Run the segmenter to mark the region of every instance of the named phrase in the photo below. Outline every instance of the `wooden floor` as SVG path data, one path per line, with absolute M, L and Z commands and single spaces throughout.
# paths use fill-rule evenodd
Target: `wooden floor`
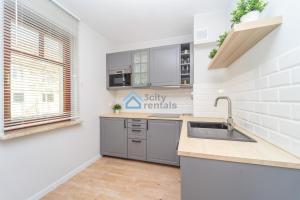
M 180 200 L 180 173 L 179 168 L 142 162 L 112 158 L 108 157 L 103 157 L 86 169 L 71 179 L 43 198 L 43 200 Z

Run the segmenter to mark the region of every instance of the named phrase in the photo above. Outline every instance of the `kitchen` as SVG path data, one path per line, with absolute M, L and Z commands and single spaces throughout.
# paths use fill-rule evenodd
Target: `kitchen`
M 0 199 L 14 200 L 33 199 L 126 199 L 239 200 L 279 200 L 283 199 L 300 200 L 300 136 L 298 132 L 300 125 L 300 46 L 298 22 L 300 18 L 295 1 L 263 0 L 186 1 L 156 0 L 101 1 L 89 0 L 2 0 L 1 5 L 2 40 L 3 77 L 1 106 L 3 114 L 0 138 Z

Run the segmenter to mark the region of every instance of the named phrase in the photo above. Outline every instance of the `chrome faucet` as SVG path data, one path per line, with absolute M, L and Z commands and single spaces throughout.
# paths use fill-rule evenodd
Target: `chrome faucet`
M 217 107 L 218 102 L 220 99 L 224 99 L 228 101 L 228 115 L 227 122 L 228 132 L 232 133 L 231 132 L 233 131 L 233 124 L 234 126 L 232 115 L 232 108 L 231 99 L 227 96 L 219 96 L 221 97 L 217 97 L 215 101 L 215 105 L 213 106 Z

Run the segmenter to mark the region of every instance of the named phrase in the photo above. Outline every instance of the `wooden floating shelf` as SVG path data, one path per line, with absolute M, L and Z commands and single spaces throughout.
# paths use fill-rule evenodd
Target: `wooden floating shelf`
M 225 68 L 228 67 L 236 60 L 257 43 L 282 23 L 282 19 L 281 15 L 276 17 L 249 22 L 237 25 L 231 30 L 220 48 L 215 56 L 211 61 L 208 68 L 211 69 Z

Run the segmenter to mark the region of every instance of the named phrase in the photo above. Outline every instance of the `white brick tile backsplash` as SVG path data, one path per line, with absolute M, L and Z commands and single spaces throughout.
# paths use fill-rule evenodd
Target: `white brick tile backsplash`
M 290 118 L 290 111 L 291 106 L 288 104 L 284 104 L 274 103 L 273 104 L 269 104 L 269 114 L 275 116 L 286 118 Z
M 260 68 L 260 72 L 261 76 L 264 76 L 275 72 L 278 71 L 278 63 L 277 59 L 274 59 L 274 60 L 266 62 L 267 63 L 262 64 Z
M 300 64 L 300 48 L 293 50 L 284 55 L 279 58 L 279 63 L 280 69 L 283 69 L 293 67 L 296 65 Z
M 255 81 L 255 89 L 263 89 L 268 87 L 268 77 L 263 77 L 265 78 L 260 78 L 256 80 Z
M 295 154 L 296 155 L 300 155 L 300 140 L 291 140 L 292 144 L 292 147 L 291 152 Z
M 290 72 L 288 71 L 282 71 L 284 72 L 280 72 L 270 76 L 269 79 L 269 81 L 270 87 L 278 86 L 287 85 L 290 83 Z
M 285 102 L 299 102 L 300 100 L 300 86 L 292 86 L 294 87 L 280 88 L 279 93 L 279 95 L 280 101 Z
M 280 120 L 280 132 L 285 134 L 291 137 L 293 137 L 299 140 L 300 140 L 300 122 L 296 122 L 287 120 Z
M 300 105 L 293 105 L 292 108 L 292 118 L 296 120 L 300 120 Z
M 277 131 L 279 130 L 279 125 L 278 121 L 279 122 L 277 118 L 273 117 L 266 116 L 262 116 L 261 119 L 261 125 L 264 127 Z
M 269 113 L 268 112 L 268 104 L 266 103 L 255 103 L 254 106 L 254 112 L 265 114 Z
M 258 124 L 258 126 L 261 122 L 261 118 L 260 115 L 254 114 L 250 114 L 250 122 L 255 123 L 253 124 Z
M 255 126 L 254 128 L 254 132 L 260 137 L 266 139 L 270 138 L 269 137 L 269 133 L 267 129 L 260 126 Z
M 293 69 L 292 74 L 292 79 L 293 83 L 300 83 L 300 67 Z
M 248 122 L 245 122 L 243 127 L 248 130 L 253 131 L 254 129 L 254 125 Z
M 261 94 L 261 100 L 263 101 L 270 102 L 274 102 L 278 101 L 278 90 L 276 89 L 269 89 L 267 90 L 262 90 L 260 96 Z
M 245 94 L 245 99 L 248 101 L 259 101 L 259 98 L 260 96 L 258 91 L 252 91 L 254 92 L 249 92 Z
M 247 111 L 253 111 L 254 109 L 254 104 L 252 103 L 244 102 L 240 102 L 238 106 L 239 106 L 239 109 Z
M 144 98 L 145 94 L 159 94 L 165 96 L 166 96 L 166 101 L 168 102 L 170 101 L 177 104 L 177 108 L 175 109 L 147 109 L 143 108 L 139 110 L 135 110 L 127 109 L 123 105 L 125 113 L 126 112 L 136 112 L 163 113 L 193 113 L 193 102 L 191 94 L 192 90 L 190 89 L 171 89 L 167 90 L 147 89 L 137 89 L 133 90 L 122 90 L 116 91 L 115 96 L 115 102 L 123 104 L 123 99 L 127 96 L 129 92 L 133 91 L 135 92 L 143 98 Z
M 291 143 L 290 138 L 284 135 L 277 132 L 271 131 L 269 133 L 269 138 L 270 142 L 271 142 L 276 145 L 280 145 L 281 147 L 282 148 L 289 151 L 291 148 Z
M 300 48 L 299 48 L 255 66 L 231 66 L 234 68 L 233 73 L 228 73 L 228 76 L 223 83 L 215 84 L 200 84 L 194 88 L 194 95 L 193 110 L 194 114 L 202 116 L 218 117 L 220 116 L 227 117 L 227 107 L 226 102 L 220 102 L 218 109 L 214 108 L 210 105 L 219 94 L 217 90 L 222 89 L 226 92 L 221 95 L 229 95 L 232 101 L 234 122 L 239 126 L 252 131 L 259 136 L 278 146 L 299 156 L 300 158 Z
M 249 113 L 247 111 L 237 110 L 238 111 L 234 110 L 233 113 L 234 118 L 238 118 L 248 121 L 249 119 Z

